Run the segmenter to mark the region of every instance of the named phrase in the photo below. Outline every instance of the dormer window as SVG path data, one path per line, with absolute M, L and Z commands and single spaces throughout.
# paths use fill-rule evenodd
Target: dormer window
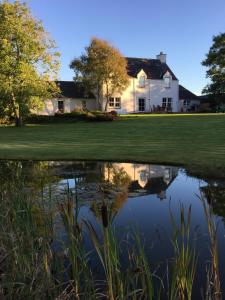
M 140 75 L 139 82 L 139 87 L 144 88 L 145 86 L 145 80 L 146 80 L 144 75 L 142 75 L 141 77 Z
M 168 71 L 164 74 L 163 78 L 164 82 L 164 87 L 166 88 L 170 88 L 171 87 L 171 83 L 172 77 L 171 75 Z
M 171 79 L 170 76 L 166 76 L 165 78 L 164 76 L 164 83 L 166 88 L 170 88 L 171 83 Z

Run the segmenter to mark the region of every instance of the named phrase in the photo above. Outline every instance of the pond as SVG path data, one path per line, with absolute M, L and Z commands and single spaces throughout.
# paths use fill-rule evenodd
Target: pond
M 105 273 L 92 236 L 92 229 L 102 244 L 106 236 L 108 223 L 112 224 L 113 236 L 117 242 L 121 272 L 125 274 L 130 263 L 129 257 L 131 248 L 138 252 L 135 262 L 135 269 L 143 268 L 143 272 L 147 272 L 142 263 L 136 261 L 141 255 L 138 249 L 138 240 L 143 249 L 151 271 L 152 281 L 156 288 L 153 296 L 146 292 L 125 299 L 156 299 L 160 289 L 160 299 L 173 299 L 172 292 L 173 278 L 189 276 L 175 273 L 176 269 L 183 263 L 183 269 L 195 269 L 193 277 L 192 299 L 222 299 L 220 291 L 225 295 L 225 262 L 224 258 L 225 244 L 225 178 L 198 177 L 189 170 L 174 166 L 133 163 L 65 161 L 0 161 L 1 229 L 2 234 L 0 247 L 4 250 L 0 256 L 0 291 L 10 297 L 36 299 L 37 293 L 32 282 L 38 281 L 39 296 L 53 299 L 63 291 L 68 294 L 68 299 L 90 299 L 83 293 L 77 298 L 72 298 L 73 289 L 66 286 L 65 282 L 72 282 L 70 277 L 73 267 L 68 254 L 71 242 L 68 221 L 62 213 L 69 210 L 65 203 L 73 202 L 72 210 L 74 219 L 73 228 L 82 234 L 83 251 L 89 255 L 87 264 L 95 281 L 105 280 Z M 35 270 L 41 258 L 34 260 L 29 255 L 39 243 L 36 252 L 41 256 L 39 249 L 50 249 L 49 261 L 55 254 L 57 262 L 61 259 L 65 268 L 63 280 L 59 279 L 59 273 L 50 261 L 43 282 L 49 280 L 49 291 L 39 286 L 41 279 L 36 279 L 31 267 L 25 267 L 29 260 Z M 55 274 L 58 282 L 63 281 L 62 288 L 55 284 L 49 274 Z M 182 298 L 180 290 L 174 299 L 188 299 L 188 293 Z M 143 288 L 140 277 L 136 282 L 136 288 Z M 103 287 L 99 287 L 101 298 L 106 299 Z M 127 295 L 133 290 L 134 282 L 126 290 Z M 20 273 L 23 267 L 27 277 L 22 279 Z M 184 250 L 187 260 L 181 258 L 182 246 Z M 11 254 L 10 249 L 19 249 L 17 254 Z M 43 240 L 47 240 L 47 246 L 43 247 Z M 182 284 L 176 282 L 177 291 Z M 51 234 L 45 230 L 51 226 Z M 191 282 L 191 277 L 182 282 Z M 25 283 L 17 286 L 18 280 Z M 29 225 L 33 228 L 27 234 Z M 26 251 L 22 249 L 27 242 Z M 14 266 L 15 256 L 18 260 Z M 28 219 L 26 210 L 30 212 Z M 83 282 L 85 276 L 81 275 Z M 104 210 L 106 219 L 104 222 Z

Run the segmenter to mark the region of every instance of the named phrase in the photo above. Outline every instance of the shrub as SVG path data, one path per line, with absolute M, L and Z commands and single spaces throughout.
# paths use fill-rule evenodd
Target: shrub
M 0 125 L 8 125 L 12 123 L 14 121 L 12 119 L 8 118 L 2 118 L 4 117 L 1 118 L 0 116 Z
M 48 116 L 50 115 L 40 115 L 32 114 L 27 117 L 25 121 L 26 123 L 35 124 L 57 123 L 69 123 L 78 121 L 82 120 L 87 121 L 112 121 L 116 119 L 116 116 L 111 113 L 103 112 L 90 112 L 78 111 L 74 111 L 70 113 L 57 113 L 54 115 Z
M 25 121 L 26 123 L 35 124 L 41 124 L 52 123 L 69 122 L 74 122 L 78 119 L 71 115 L 66 113 L 67 114 L 61 114 L 49 115 L 37 115 L 33 114 L 28 116 Z
M 115 120 L 114 116 L 108 113 L 106 114 L 102 114 L 96 115 L 94 119 L 92 120 L 97 121 L 111 121 Z
M 116 117 L 118 116 L 118 112 L 114 110 L 110 111 L 110 113 L 111 114 Z
M 114 121 L 117 117 L 110 112 L 91 112 L 94 114 L 95 118 L 92 119 L 95 121 Z

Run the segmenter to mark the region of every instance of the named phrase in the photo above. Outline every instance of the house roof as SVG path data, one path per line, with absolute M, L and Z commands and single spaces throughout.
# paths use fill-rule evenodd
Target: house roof
M 213 100 L 211 98 L 210 100 L 210 95 L 202 95 L 198 96 L 198 97 L 202 104 L 203 103 L 209 103 Z
M 179 99 L 188 99 L 195 100 L 193 99 L 200 100 L 198 96 L 193 93 L 181 85 L 179 85 Z
M 162 63 L 159 59 L 155 59 L 137 58 L 126 57 L 127 63 L 127 72 L 129 76 L 133 77 L 137 77 L 137 74 L 143 69 L 149 79 L 162 79 L 164 75 L 167 71 L 171 74 L 173 80 L 177 80 L 176 76 L 174 74 L 171 70 L 166 63 Z
M 80 99 L 95 98 L 95 96 L 91 93 L 86 91 L 84 86 L 81 82 L 67 81 L 56 81 L 57 86 L 59 87 L 61 91 L 60 95 L 63 97 L 68 98 L 76 98 Z

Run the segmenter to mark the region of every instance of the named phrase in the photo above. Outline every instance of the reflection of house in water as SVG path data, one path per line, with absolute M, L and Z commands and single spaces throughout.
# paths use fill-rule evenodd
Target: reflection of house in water
M 115 169 L 125 171 L 130 178 L 131 182 L 129 186 L 129 196 L 134 196 L 142 194 L 143 195 L 151 194 L 155 194 L 161 199 L 166 199 L 166 191 L 171 183 L 176 177 L 178 173 L 178 167 L 167 166 L 153 165 L 145 164 L 123 163 L 112 163 L 110 164 L 106 164 L 105 173 L 105 179 L 112 181 L 113 179 Z
M 102 187 L 106 188 L 109 198 L 113 201 L 113 196 L 116 198 L 121 197 L 121 191 L 123 191 L 123 201 L 125 201 L 124 191 L 126 194 L 126 198 L 131 197 L 145 195 L 157 195 L 159 199 L 166 199 L 166 191 L 178 174 L 178 167 L 155 165 L 131 163 L 118 163 L 96 162 L 51 162 L 49 166 L 58 179 L 58 182 L 55 186 L 55 192 L 57 193 L 68 188 L 72 191 L 77 187 L 78 188 L 79 198 L 83 204 L 91 202 L 97 199 L 101 199 Z M 104 184 L 108 182 L 113 185 L 111 187 Z M 110 189 L 112 193 L 108 193 Z

